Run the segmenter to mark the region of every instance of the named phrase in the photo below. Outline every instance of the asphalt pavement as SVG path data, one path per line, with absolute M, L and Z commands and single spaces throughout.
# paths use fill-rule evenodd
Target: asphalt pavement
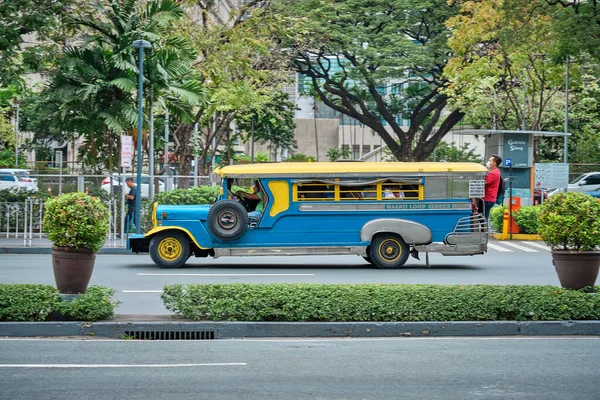
M 423 322 L 343 323 L 245 322 L 202 322 L 188 320 L 172 315 L 149 315 L 138 313 L 134 314 L 118 314 L 111 320 L 95 322 L 71 322 L 65 321 L 43 322 L 0 322 L 0 337 L 47 337 L 70 336 L 94 336 L 114 338 L 165 339 L 214 339 L 280 337 L 424 337 L 463 336 L 562 336 L 567 335 L 600 336 L 600 321 L 555 321 L 533 322 L 504 321 L 444 322 L 437 321 Z M 31 240 L 2 236 L 0 240 L 0 259 L 6 254 L 51 254 L 51 242 L 45 237 L 35 237 Z M 132 254 L 124 247 L 125 241 L 120 239 L 110 239 L 98 254 Z M 0 268 L 9 267 L 0 262 Z

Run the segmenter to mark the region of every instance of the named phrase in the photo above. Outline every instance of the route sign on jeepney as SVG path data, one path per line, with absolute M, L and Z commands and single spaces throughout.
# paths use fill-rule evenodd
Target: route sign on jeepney
M 485 181 L 483 180 L 469 180 L 469 197 L 472 198 L 483 198 L 485 194 Z

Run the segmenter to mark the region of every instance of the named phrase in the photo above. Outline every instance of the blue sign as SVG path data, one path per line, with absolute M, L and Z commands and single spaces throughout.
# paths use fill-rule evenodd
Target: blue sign
M 510 167 L 512 164 L 512 159 L 510 158 L 505 158 L 504 162 L 505 166 L 506 167 Z

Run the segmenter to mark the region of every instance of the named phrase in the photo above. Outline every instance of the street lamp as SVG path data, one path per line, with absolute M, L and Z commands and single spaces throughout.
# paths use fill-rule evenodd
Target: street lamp
M 16 137 L 15 148 L 15 168 L 18 168 L 18 159 L 20 140 L 19 116 L 19 102 L 16 98 L 13 101 L 13 109 L 14 107 L 16 111 L 15 118 L 15 133 Z
M 151 44 L 147 41 L 143 40 L 135 40 L 133 43 L 133 48 L 139 49 L 139 61 L 138 84 L 138 126 L 137 149 L 137 176 L 136 181 L 137 189 L 135 209 L 134 219 L 136 219 L 136 234 L 141 234 L 141 183 L 142 161 L 142 136 L 143 116 L 143 112 L 142 108 L 143 104 L 143 69 L 144 49 L 148 49 L 151 48 Z

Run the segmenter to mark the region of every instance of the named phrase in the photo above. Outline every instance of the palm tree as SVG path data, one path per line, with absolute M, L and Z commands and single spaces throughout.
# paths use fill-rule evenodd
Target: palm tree
M 146 59 L 145 85 L 151 94 L 151 104 L 158 103 L 161 108 L 168 107 L 171 114 L 183 120 L 190 120 L 192 109 L 203 97 L 203 92 L 191 71 L 191 65 L 194 59 L 194 52 L 184 40 L 171 37 L 172 22 L 182 17 L 183 12 L 180 6 L 172 0 L 152 0 L 144 8 L 136 7 L 136 0 L 109 0 L 107 7 L 101 0 L 95 3 L 94 13 L 69 19 L 68 23 L 82 31 L 81 46 L 64 49 L 61 66 L 53 77 L 46 92 L 47 102 L 54 109 L 53 116 L 70 131 L 76 131 L 85 138 L 85 145 L 90 163 L 99 164 L 99 160 L 105 159 L 107 168 L 112 169 L 116 165 L 118 136 L 134 129 L 137 119 L 136 92 L 138 71 L 132 42 L 140 37 L 153 43 L 152 53 Z M 103 146 L 107 153 L 103 158 L 98 156 Z

